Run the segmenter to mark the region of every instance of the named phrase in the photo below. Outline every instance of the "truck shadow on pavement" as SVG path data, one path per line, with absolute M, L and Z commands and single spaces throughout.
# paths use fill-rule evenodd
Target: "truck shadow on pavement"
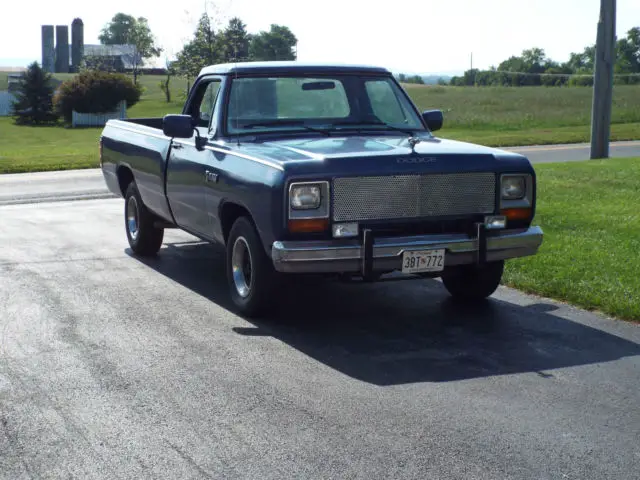
M 461 306 L 452 301 L 438 280 L 421 280 L 367 284 L 300 278 L 286 284 L 282 293 L 284 300 L 271 318 L 246 320 L 251 326 L 233 328 L 240 335 L 273 337 L 318 361 L 350 377 L 377 385 L 392 385 L 419 382 L 444 382 L 517 373 L 530 373 L 552 380 L 555 369 L 606 362 L 640 354 L 640 345 L 579 322 L 581 316 L 591 317 L 578 311 L 564 312 L 570 319 L 554 314 L 558 307 L 549 303 L 521 305 L 493 297 L 477 306 Z M 224 271 L 224 252 L 221 248 L 203 243 L 169 243 L 164 246 L 157 258 L 142 260 L 125 251 L 133 258 L 224 308 L 233 311 Z

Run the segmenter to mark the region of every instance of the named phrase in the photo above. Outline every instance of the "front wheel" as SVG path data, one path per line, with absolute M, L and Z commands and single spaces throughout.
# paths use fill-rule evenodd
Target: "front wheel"
M 504 261 L 497 261 L 488 263 L 482 266 L 470 265 L 465 265 L 454 267 L 450 270 L 445 272 L 441 277 L 445 287 L 454 298 L 466 301 L 476 301 L 484 299 L 492 295 L 497 289 L 500 284 L 504 268 Z
M 226 262 L 227 278 L 233 303 L 240 313 L 248 317 L 258 316 L 268 312 L 273 305 L 273 293 L 275 289 L 276 272 L 264 250 L 258 234 L 252 222 L 246 217 L 241 217 L 236 220 L 231 229 L 226 246 Z

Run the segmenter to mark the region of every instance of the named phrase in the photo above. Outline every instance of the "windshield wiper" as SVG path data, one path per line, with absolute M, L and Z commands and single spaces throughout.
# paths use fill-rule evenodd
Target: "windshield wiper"
M 328 130 L 315 128 L 307 125 L 301 121 L 267 121 L 263 122 L 258 122 L 247 124 L 241 127 L 250 129 L 259 127 L 282 126 L 294 126 L 301 127 L 309 131 L 323 134 L 329 136 L 330 134 Z
M 389 129 L 402 132 L 412 137 L 417 130 L 406 129 L 394 126 L 381 121 L 342 121 L 332 123 L 332 126 L 353 126 L 357 127 L 360 126 L 364 127 L 369 126 L 383 126 Z

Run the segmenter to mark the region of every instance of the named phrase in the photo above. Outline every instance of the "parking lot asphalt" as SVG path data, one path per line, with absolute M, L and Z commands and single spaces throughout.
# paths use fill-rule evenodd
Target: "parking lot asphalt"
M 132 255 L 125 240 L 122 199 L 0 206 L 0 478 L 172 478 L 555 479 L 634 479 L 640 470 L 640 327 L 501 287 L 487 303 L 473 308 L 453 304 L 438 280 L 422 280 L 365 285 L 320 281 L 291 282 L 281 293 L 284 303 L 272 318 L 248 321 L 232 311 L 224 278 L 223 251 L 176 230 L 167 230 L 164 247 L 156 259 L 142 260 Z

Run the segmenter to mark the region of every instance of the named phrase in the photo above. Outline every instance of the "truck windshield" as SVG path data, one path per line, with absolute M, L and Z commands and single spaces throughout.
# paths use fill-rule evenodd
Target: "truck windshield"
M 311 126 L 326 131 L 372 130 L 376 131 L 399 132 L 425 131 L 423 124 L 403 93 L 391 78 L 379 76 L 363 76 L 349 75 L 329 77 L 323 75 L 317 78 L 284 76 L 264 77 L 242 77 L 232 79 L 226 122 L 228 134 L 254 133 L 277 131 L 309 131 Z

